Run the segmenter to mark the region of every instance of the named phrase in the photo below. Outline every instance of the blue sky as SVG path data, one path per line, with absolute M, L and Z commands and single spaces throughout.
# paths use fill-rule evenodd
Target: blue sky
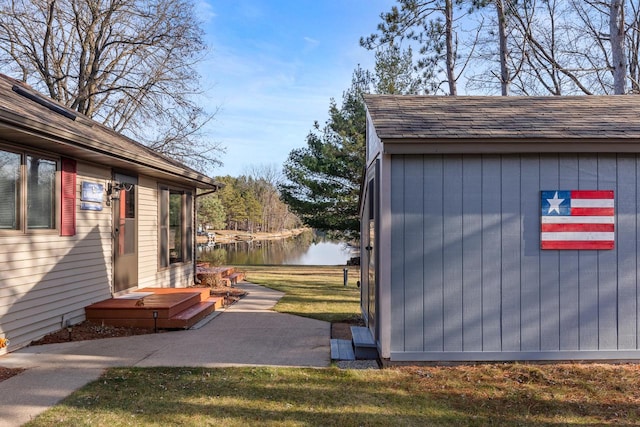
M 207 127 L 207 136 L 227 148 L 221 158 L 225 166 L 214 168 L 212 175 L 238 176 L 249 171 L 252 166 L 275 166 L 280 170 L 290 151 L 306 145 L 306 137 L 315 122 L 325 123 L 331 97 L 340 102 L 344 90 L 350 88 L 352 72 L 359 64 L 368 69 L 373 68 L 373 53 L 359 47 L 359 38 L 375 31 L 380 13 L 388 11 L 395 2 L 391 0 L 200 0 L 198 7 L 199 18 L 204 22 L 207 43 L 211 46 L 210 58 L 201 65 L 202 84 L 206 94 L 205 107 L 211 111 L 218 110 L 214 120 Z

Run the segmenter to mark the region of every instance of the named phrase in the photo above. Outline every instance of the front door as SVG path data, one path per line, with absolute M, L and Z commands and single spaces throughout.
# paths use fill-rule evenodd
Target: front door
M 113 199 L 114 218 L 113 225 L 114 247 L 114 294 L 138 286 L 137 237 L 137 217 L 136 188 L 137 178 L 117 174 L 116 181 L 120 183 L 119 190 L 115 193 L 120 196 Z

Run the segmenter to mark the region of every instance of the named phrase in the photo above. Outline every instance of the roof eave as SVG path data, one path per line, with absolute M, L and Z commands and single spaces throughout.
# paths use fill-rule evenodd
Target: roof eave
M 395 137 L 387 138 L 381 137 L 384 154 L 496 154 L 519 153 L 640 153 L 640 139 L 634 138 L 526 138 L 440 138 L 436 139 Z
M 222 186 L 211 178 L 190 169 L 178 167 L 167 162 L 161 162 L 151 157 L 144 158 L 133 153 L 120 154 L 105 150 L 98 144 L 88 138 L 84 138 L 74 133 L 50 126 L 46 126 L 5 110 L 0 110 L 0 129 L 10 129 L 20 134 L 31 137 L 19 142 L 41 149 L 46 148 L 42 145 L 54 143 L 60 146 L 58 150 L 51 150 L 60 153 L 72 154 L 81 159 L 102 163 L 125 169 L 130 169 L 156 177 L 161 177 L 182 182 L 187 182 L 198 188 L 207 189 L 214 189 Z M 47 145 L 48 150 L 52 148 Z

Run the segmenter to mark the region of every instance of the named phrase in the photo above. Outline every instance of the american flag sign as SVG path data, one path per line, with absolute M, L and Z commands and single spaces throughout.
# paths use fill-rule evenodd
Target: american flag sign
M 613 249 L 615 240 L 615 214 L 614 191 L 608 190 L 553 190 L 541 192 L 541 249 L 588 249 L 592 250 L 603 249 Z

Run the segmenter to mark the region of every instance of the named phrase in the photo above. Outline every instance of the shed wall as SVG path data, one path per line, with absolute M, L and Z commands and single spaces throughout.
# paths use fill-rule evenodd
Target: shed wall
M 630 155 L 399 155 L 391 157 L 391 275 L 391 360 L 467 360 L 617 358 L 639 357 L 638 273 L 640 226 L 638 217 L 640 186 L 640 158 Z M 616 240 L 614 251 L 561 251 L 540 249 L 540 190 L 591 189 L 614 190 L 616 203 Z

